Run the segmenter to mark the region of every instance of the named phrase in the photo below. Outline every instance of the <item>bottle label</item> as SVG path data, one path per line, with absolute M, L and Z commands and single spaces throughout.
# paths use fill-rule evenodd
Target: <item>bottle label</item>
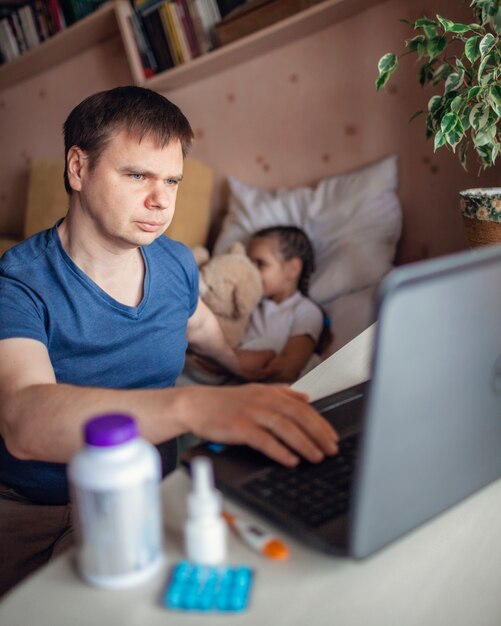
M 149 566 L 160 557 L 162 546 L 162 536 L 159 485 L 158 481 L 150 480 L 119 490 L 98 491 L 79 488 L 74 490 L 73 499 L 77 510 L 76 521 L 78 549 L 77 556 L 80 571 L 84 576 L 96 578 L 124 576 L 141 571 Z

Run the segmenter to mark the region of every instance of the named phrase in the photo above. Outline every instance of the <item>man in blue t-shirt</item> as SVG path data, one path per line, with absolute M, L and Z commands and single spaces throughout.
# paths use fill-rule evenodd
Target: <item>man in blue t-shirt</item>
M 285 465 L 294 466 L 302 455 L 314 462 L 337 451 L 337 433 L 308 405 L 306 397 L 284 386 L 244 385 L 238 388 L 172 387 L 183 366 L 187 343 L 245 379 L 247 354 L 229 349 L 215 318 L 198 297 L 198 271 L 188 247 L 161 236 L 172 220 L 178 187 L 183 175 L 183 162 L 192 141 L 193 131 L 180 109 L 159 94 L 139 87 L 122 87 L 88 97 L 71 112 L 64 126 L 66 164 L 64 178 L 70 201 L 67 216 L 50 229 L 32 237 L 7 252 L 0 261 L 0 480 L 0 593 L 70 544 L 72 532 L 65 466 L 81 445 L 82 426 L 89 417 L 110 411 L 130 413 L 137 419 L 142 436 L 161 448 L 165 473 L 176 466 L 176 437 L 188 431 L 202 438 L 231 443 L 247 443 Z

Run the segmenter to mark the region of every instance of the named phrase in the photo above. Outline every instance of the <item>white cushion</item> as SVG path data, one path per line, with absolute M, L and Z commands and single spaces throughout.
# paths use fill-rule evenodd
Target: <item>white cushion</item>
M 379 282 L 392 266 L 395 250 L 401 231 L 401 208 L 396 193 L 398 184 L 397 155 L 392 155 L 375 163 L 354 171 L 324 179 L 314 188 L 302 187 L 290 190 L 282 188 L 272 192 L 248 185 L 232 177 L 228 177 L 230 192 L 228 211 L 214 247 L 214 254 L 222 253 L 237 240 L 245 242 L 254 231 L 273 225 L 295 225 L 303 228 L 310 237 L 316 253 L 317 268 L 310 282 L 310 297 L 322 306 L 344 294 L 361 289 Z

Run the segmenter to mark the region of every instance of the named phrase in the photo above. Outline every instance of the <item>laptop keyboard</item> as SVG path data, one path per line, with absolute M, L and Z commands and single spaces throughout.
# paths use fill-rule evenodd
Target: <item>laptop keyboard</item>
M 290 514 L 308 526 L 314 528 L 348 512 L 352 480 L 358 442 L 358 434 L 341 440 L 339 453 L 333 457 L 329 457 L 319 464 L 313 464 L 302 461 L 296 468 L 290 469 L 279 466 L 274 466 L 242 485 L 245 490 L 265 503 L 269 507 L 286 514 Z

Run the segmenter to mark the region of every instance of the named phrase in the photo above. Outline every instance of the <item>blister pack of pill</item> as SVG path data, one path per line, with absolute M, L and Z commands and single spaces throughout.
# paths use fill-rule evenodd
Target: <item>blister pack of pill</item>
M 247 610 L 254 577 L 254 571 L 247 566 L 215 566 L 201 565 L 182 560 L 172 568 L 163 598 L 163 603 L 168 609 L 184 611 L 240 612 Z

